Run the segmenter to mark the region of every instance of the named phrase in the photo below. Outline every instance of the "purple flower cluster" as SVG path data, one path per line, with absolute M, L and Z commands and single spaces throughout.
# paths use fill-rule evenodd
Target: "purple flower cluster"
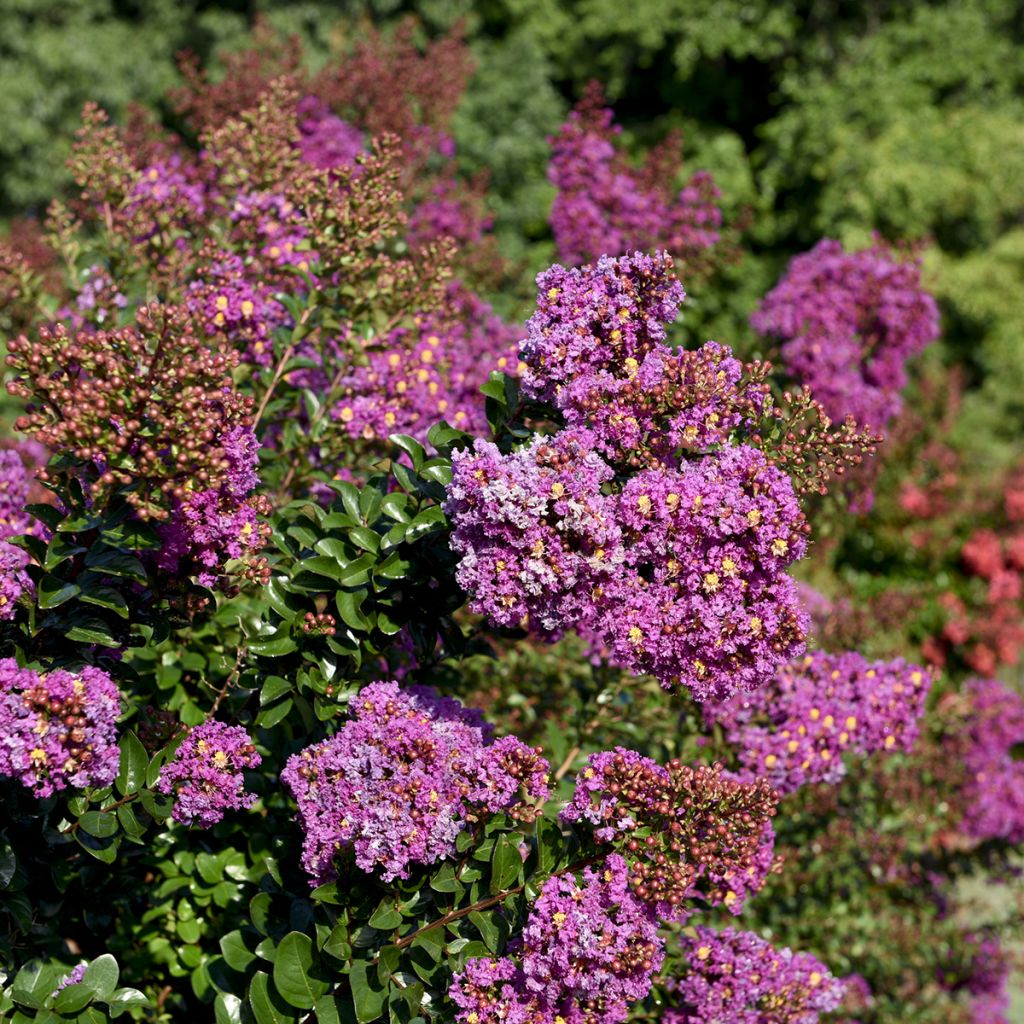
M 435 240 L 445 237 L 453 239 L 461 250 L 479 245 L 493 225 L 493 217 L 481 216 L 473 201 L 473 197 L 456 177 L 445 177 L 436 182 L 430 189 L 426 197 L 421 200 L 410 213 L 406 234 L 407 242 L 414 248 L 420 248 Z
M 781 662 L 802 652 L 807 623 L 787 567 L 805 553 L 804 519 L 789 479 L 755 448 L 732 445 L 715 456 L 683 464 L 678 471 L 645 469 L 629 480 L 616 500 L 614 517 L 622 533 L 624 566 L 597 594 L 583 634 L 599 637 L 616 662 L 635 671 L 654 674 L 666 688 L 682 683 L 700 701 L 756 688 L 771 676 Z
M 334 736 L 291 757 L 281 777 L 296 799 L 305 834 L 302 863 L 316 885 L 336 877 L 335 858 L 342 847 L 353 849 L 356 864 L 366 872 L 379 872 L 384 881 L 408 877 L 411 865 L 429 865 L 454 854 L 456 837 L 472 820 L 502 812 L 531 821 L 537 801 L 547 796 L 548 764 L 538 753 L 510 736 L 494 743 L 480 713 L 424 687 L 401 688 L 394 682 L 378 682 L 363 689 L 352 704 L 353 718 Z
M 1015 845 L 1024 842 L 1024 762 L 1015 755 L 1020 744 L 1024 742 L 1024 699 L 999 680 L 972 680 L 966 687 L 971 709 L 965 737 L 966 745 L 963 758 L 968 778 L 961 797 L 964 808 L 963 828 L 969 836 L 981 840 L 999 839 Z
M 777 949 L 753 933 L 727 929 L 721 931 L 699 926 L 693 933 L 681 936 L 680 941 L 691 971 L 672 984 L 675 1007 L 662 1015 L 663 1024 L 709 1024 L 713 1021 L 731 1024 L 817 1024 L 821 1015 L 838 1009 L 844 997 L 844 983 L 833 976 L 823 964 L 809 954 Z
M 765 384 L 744 379 L 744 365 L 725 347 L 711 341 L 697 351 L 675 350 L 665 344 L 667 327 L 672 323 L 685 296 L 667 252 L 647 256 L 636 252 L 619 258 L 603 257 L 594 265 L 571 270 L 556 265 L 538 276 L 538 308 L 527 324 L 528 334 L 520 349 L 524 363 L 523 390 L 528 396 L 555 404 L 568 426 L 590 430 L 601 453 L 623 462 L 675 463 L 680 455 L 705 452 L 728 441 L 733 430 L 751 427 L 761 414 L 768 393 Z
M 654 674 L 666 688 L 684 684 L 701 700 L 759 686 L 786 659 L 800 653 L 806 626 L 793 583 L 784 570 L 806 550 L 802 515 L 788 478 L 755 449 L 737 446 L 673 470 L 642 470 L 616 494 L 603 493 L 615 471 L 597 455 L 586 432 L 565 431 L 551 438 L 537 437 L 527 447 L 505 456 L 486 441 L 453 456 L 453 479 L 445 508 L 455 524 L 451 547 L 462 556 L 456 578 L 472 598 L 471 607 L 500 625 L 514 626 L 526 617 L 534 630 L 551 636 L 574 627 L 627 669 Z
M 604 107 L 600 96 L 592 93 L 573 111 L 551 142 L 553 150 L 548 175 L 558 190 L 550 218 L 560 261 L 580 265 L 605 253 L 620 254 L 632 249 L 664 249 L 689 262 L 718 242 L 722 216 L 718 203 L 720 192 L 707 172 L 697 172 L 677 195 L 664 183 L 675 177 L 678 159 L 663 167 L 657 157 L 641 171 L 631 168 L 614 142 L 622 128 L 614 124 L 612 111 Z
M 248 495 L 260 483 L 257 474 L 259 443 L 250 427 L 235 426 L 219 441 L 223 454 L 224 474 L 218 485 L 188 495 L 176 502 L 170 523 L 161 527 L 163 545 L 158 560 L 161 568 L 177 574 L 183 561 L 195 566 L 197 580 L 202 586 L 213 587 L 217 585 L 228 561 L 252 556 L 262 548 L 268 528 L 259 518 L 260 511 L 266 511 L 265 503 Z
M 972 1024 L 1009 1024 L 1010 1000 L 1008 986 L 1010 971 L 1010 959 L 997 938 L 989 936 L 981 939 L 971 965 L 971 974 L 965 986 L 971 997 L 970 1010 Z
M 16 779 L 40 798 L 70 787 L 110 786 L 117 774 L 120 759 L 115 725 L 121 712 L 121 699 L 116 685 L 106 673 L 90 665 L 77 672 L 58 670 L 45 674 L 18 667 L 15 659 L 0 659 L 0 775 Z
M 33 477 L 18 451 L 13 449 L 0 449 L 0 541 L 5 541 L 13 537 L 31 532 L 33 521 L 30 515 L 25 511 L 33 481 Z
M 34 587 L 25 569 L 29 562 L 27 554 L 20 548 L 9 542 L 11 538 L 32 532 L 36 524 L 24 509 L 28 502 L 33 479 L 19 452 L 12 449 L 0 450 L 0 621 L 10 620 L 14 616 L 16 604 L 23 593 L 33 591 Z
M 843 754 L 867 755 L 879 751 L 910 750 L 916 739 L 932 680 L 924 669 L 900 660 L 869 662 L 856 652 L 836 654 L 818 652 L 780 670 L 770 683 L 754 692 L 703 706 L 707 721 L 723 725 L 727 739 L 736 746 L 747 778 L 765 777 L 781 795 L 792 793 L 803 785 L 821 782 L 836 784 L 847 774 Z
M 939 337 L 939 314 L 934 298 L 922 288 L 920 264 L 903 259 L 883 245 L 847 254 L 839 242 L 826 239 L 791 262 L 784 278 L 764 299 L 750 321 L 758 332 L 780 339 L 783 362 L 793 378 L 808 386 L 832 418 L 840 422 L 850 415 L 861 425 L 880 431 L 901 409 L 900 393 L 906 384 L 906 361 Z
M 341 167 L 355 167 L 357 157 L 364 153 L 364 139 L 361 131 L 332 112 L 328 105 L 316 96 L 308 95 L 300 100 L 297 106 L 298 124 L 300 135 L 298 146 L 303 160 L 323 171 Z
M 592 755 L 586 767 L 578 774 L 573 799 L 561 812 L 563 820 L 594 825 L 594 838 L 620 851 L 629 865 L 631 886 L 637 897 L 649 903 L 661 919 L 684 922 L 692 912 L 689 900 L 697 899 L 739 913 L 747 896 L 759 890 L 774 867 L 774 831 L 770 822 L 778 798 L 765 781 L 742 782 L 723 773 L 720 766 L 686 766 L 675 760 L 665 767 L 633 751 L 621 748 Z
M 72 985 L 82 983 L 88 965 L 84 961 L 74 967 L 70 972 L 61 979 L 56 988 L 51 994 L 51 998 L 56 997 L 59 992 Z
M 627 1019 L 630 1005 L 644 998 L 663 959 L 663 944 L 649 908 L 630 893 L 625 861 L 612 854 L 598 869 L 586 868 L 580 876 L 552 876 L 545 884 L 525 926 L 514 958 L 470 959 L 454 979 L 448 995 L 458 1008 L 456 1019 L 462 1024 L 615 1024 Z
M 366 365 L 356 366 L 338 382 L 344 396 L 331 413 L 349 435 L 369 440 L 385 438 L 396 432 L 408 434 L 425 443 L 430 427 L 443 419 L 466 432 L 481 433 L 488 431 L 480 389 L 494 370 L 517 372 L 516 331 L 495 315 L 491 307 L 456 282 L 450 287 L 442 311 L 422 317 L 414 329 L 398 328 L 366 353 Z
M 588 436 L 566 431 L 550 438 L 538 436 L 526 447 L 504 456 L 493 443 L 477 439 L 473 448 L 453 453 L 453 477 L 445 509 L 456 525 L 450 544 L 462 557 L 457 572 L 458 583 L 472 595 L 472 607 L 499 625 L 515 627 L 526 617 L 536 631 L 554 636 L 578 623 L 591 609 L 593 591 L 623 565 L 624 555 L 612 500 L 602 493 L 602 486 L 613 479 L 613 470 L 594 452 Z
M 273 330 L 290 322 L 286 311 L 273 297 L 273 289 L 254 280 L 240 256 L 220 251 L 207 267 L 201 269 L 198 277 L 189 287 L 186 306 L 203 328 L 207 335 L 226 338 L 231 347 L 241 352 L 243 361 L 266 367 L 273 362 Z
M 262 759 L 255 749 L 246 730 L 241 726 L 210 720 L 192 729 L 162 769 L 156 788 L 161 792 L 174 796 L 173 818 L 180 823 L 208 828 L 219 822 L 227 811 L 252 807 L 257 795 L 245 791 L 243 769 L 257 767 Z

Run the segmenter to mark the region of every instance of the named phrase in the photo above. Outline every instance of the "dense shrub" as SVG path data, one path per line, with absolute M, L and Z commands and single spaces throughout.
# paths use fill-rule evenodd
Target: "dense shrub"
M 1019 913 L 1000 918 L 971 906 L 964 887 L 1014 881 L 1021 824 L 1022 697 L 993 674 L 1014 659 L 1021 615 L 1020 472 L 1006 476 L 1002 493 L 963 487 L 953 402 L 965 377 L 944 367 L 929 273 L 891 247 L 813 243 L 771 294 L 771 263 L 744 251 L 743 232 L 782 247 L 778 224 L 728 196 L 729 174 L 666 185 L 681 163 L 675 136 L 634 162 L 595 90 L 570 114 L 542 84 L 528 101 L 493 80 L 502 44 L 487 40 L 494 96 L 471 84 L 472 54 L 459 30 L 428 40 L 409 22 L 394 33 L 366 29 L 326 64 L 264 29 L 215 76 L 192 60 L 166 103 L 176 134 L 142 110 L 120 120 L 88 104 L 69 161 L 75 189 L 51 202 L 43 225 L 19 225 L 0 252 L 7 383 L 15 424 L 0 453 L 0 1011 L 14 1021 L 177 1020 L 611 1023 L 629 1020 L 941 1022 L 1001 1019 Z M 587 6 L 576 21 L 544 4 L 469 22 L 480 40 L 509 18 L 524 23 L 509 45 L 575 82 L 606 68 L 588 46 L 625 17 L 618 47 L 676 45 L 668 77 L 707 74 L 709 57 L 762 62 L 778 80 L 801 11 L 775 7 L 753 37 L 708 9 L 682 45 L 679 10 Z M 483 178 L 488 128 L 465 111 L 524 111 L 525 150 L 496 146 L 497 201 Z M 545 250 L 538 194 L 518 169 L 545 170 L 551 132 L 552 236 L 568 266 L 529 263 Z M 861 19 L 837 15 L 807 32 L 816 75 Z M 735 323 L 738 338 L 693 339 L 691 322 Z M 834 388 L 821 360 L 838 352 L 847 376 Z M 878 33 L 916 14 L 894 6 Z M 942 262 L 960 253 L 936 231 Z M 781 343 L 780 365 L 753 355 Z M 457 136 L 473 139 L 461 169 Z

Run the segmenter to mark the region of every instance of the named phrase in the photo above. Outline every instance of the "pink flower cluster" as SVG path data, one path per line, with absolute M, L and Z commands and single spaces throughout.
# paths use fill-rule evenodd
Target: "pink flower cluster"
M 522 348 L 525 394 L 553 405 L 563 414 L 567 428 L 505 455 L 486 441 L 455 454 L 446 510 L 454 523 L 452 548 L 462 556 L 456 575 L 475 609 L 500 626 L 527 625 L 548 637 L 574 628 L 627 670 L 655 675 L 666 689 L 682 683 L 700 700 L 758 686 L 785 660 L 801 652 L 807 622 L 785 569 L 806 551 L 806 526 L 791 480 L 757 449 L 733 442 L 735 432 L 753 426 L 767 397 L 762 381 L 741 383 L 742 366 L 722 347 L 711 343 L 698 352 L 674 352 L 662 343 L 683 295 L 667 254 L 634 254 L 572 271 L 556 266 L 539 277 L 541 295 Z
M 765 384 L 744 379 L 744 366 L 727 347 L 711 342 L 696 351 L 673 349 L 665 344 L 667 328 L 674 320 L 685 296 L 667 252 L 648 256 L 636 253 L 617 258 L 603 257 L 594 265 L 571 270 L 556 265 L 538 276 L 538 308 L 527 324 L 528 334 L 521 347 L 524 394 L 551 403 L 561 412 L 568 426 L 590 430 L 601 453 L 622 462 L 677 463 L 680 454 L 703 453 L 728 441 L 733 430 L 751 428 L 762 412 L 768 392 Z
M 16 779 L 41 798 L 70 787 L 110 786 L 117 774 L 120 759 L 115 726 L 122 709 L 118 688 L 106 673 L 89 665 L 76 672 L 57 670 L 44 675 L 19 666 L 13 658 L 0 659 L 0 775 Z
M 626 1020 L 630 1006 L 646 996 L 663 959 L 663 943 L 650 909 L 630 893 L 623 858 L 612 854 L 599 868 L 586 868 L 580 876 L 565 875 L 548 878 L 529 916 L 514 956 L 500 959 L 472 959 L 456 974 L 448 995 L 457 1007 L 456 1020 L 463 1024 L 613 1024 Z
M 281 777 L 296 799 L 305 834 L 302 863 L 316 885 L 336 877 L 335 860 L 341 848 L 352 848 L 357 866 L 368 872 L 378 872 L 385 881 L 408 877 L 412 865 L 429 865 L 454 854 L 456 837 L 475 819 L 502 812 L 523 820 L 532 820 L 537 800 L 547 797 L 548 764 L 537 752 L 510 736 L 493 743 L 480 713 L 422 686 L 402 690 L 395 682 L 378 682 L 364 688 L 352 703 L 353 718 L 333 737 L 291 756 Z
M 801 652 L 806 624 L 793 583 L 784 570 L 805 551 L 804 520 L 789 480 L 756 449 L 737 446 L 673 470 L 642 470 L 617 493 L 603 493 L 615 471 L 596 454 L 588 434 L 569 430 L 549 438 L 537 437 L 526 447 L 505 456 L 487 441 L 455 454 L 446 510 L 455 524 L 451 547 L 462 556 L 456 579 L 471 596 L 471 607 L 499 625 L 516 626 L 526 617 L 534 630 L 551 636 L 574 627 L 630 670 L 654 674 L 666 689 L 685 684 L 699 700 L 760 686 L 782 662 Z
M 424 443 L 430 427 L 444 419 L 458 429 L 480 434 L 488 431 L 480 389 L 494 369 L 514 374 L 518 368 L 516 348 L 517 331 L 503 322 L 487 304 L 457 282 L 450 286 L 442 310 L 422 317 L 414 329 L 397 328 L 383 339 L 376 339 L 366 353 L 366 365 L 356 366 L 338 382 L 344 396 L 331 413 L 351 437 L 382 440 L 395 432 L 409 434 Z
M 777 949 L 753 933 L 727 929 L 721 931 L 699 926 L 693 933 L 681 936 L 680 940 L 690 971 L 672 984 L 674 1007 L 662 1015 L 663 1024 L 708 1024 L 713 1021 L 731 1024 L 817 1024 L 821 1015 L 838 1009 L 844 997 L 844 984 L 833 976 L 823 964 L 809 954 Z
M 322 170 L 346 167 L 356 168 L 356 158 L 365 151 L 363 133 L 353 125 L 334 114 L 326 103 L 314 95 L 307 95 L 300 100 L 297 106 L 300 136 L 298 146 L 304 161 Z
M 242 353 L 243 361 L 265 368 L 273 362 L 274 352 L 272 332 L 275 328 L 288 324 L 290 319 L 282 306 L 273 297 L 273 291 L 268 285 L 259 283 L 239 255 L 219 251 L 208 266 L 200 269 L 198 276 L 189 286 L 185 304 L 208 336 L 224 338 L 232 348 Z
M 661 919 L 682 922 L 692 914 L 692 899 L 723 907 L 738 915 L 747 896 L 761 889 L 774 866 L 774 832 L 770 821 L 778 798 L 765 781 L 741 782 L 723 773 L 720 766 L 686 766 L 673 760 L 666 768 L 635 752 L 621 747 L 592 755 L 586 767 L 578 774 L 573 799 L 560 814 L 565 821 L 590 823 L 597 841 L 612 846 L 623 855 L 629 867 L 631 887 L 637 897 L 649 903 Z
M 1024 697 L 998 680 L 973 680 L 967 685 L 966 692 L 971 702 L 963 757 L 968 779 L 961 797 L 964 809 L 963 828 L 968 835 L 979 840 L 1001 840 L 1011 844 L 1024 843 L 1024 761 L 1018 758 L 1019 745 L 1024 743 Z
M 632 169 L 614 141 L 622 129 L 614 123 L 613 111 L 604 107 L 600 91 L 592 87 L 551 142 L 553 150 L 548 175 L 558 192 L 549 218 L 560 260 L 577 266 L 606 254 L 620 254 L 630 250 L 664 249 L 689 263 L 718 242 L 722 216 L 718 203 L 720 192 L 707 172 L 696 172 L 682 190 L 675 194 L 671 184 L 678 171 L 679 158 L 664 160 L 668 150 L 654 151 L 647 167 Z
M 213 587 L 218 585 L 227 562 L 255 555 L 262 547 L 269 528 L 259 518 L 260 511 L 266 512 L 265 502 L 249 496 L 259 482 L 257 472 L 259 442 L 249 427 L 235 426 L 219 441 L 224 455 L 224 475 L 217 485 L 189 494 L 176 501 L 170 522 L 160 528 L 164 544 L 158 556 L 159 567 L 175 573 L 179 572 L 182 561 L 197 567 L 197 580 L 202 586 Z
M 843 755 L 854 753 L 864 756 L 877 751 L 910 750 L 916 739 L 932 680 L 924 669 L 901 660 L 869 662 L 857 652 L 834 654 L 818 652 L 780 670 L 770 683 L 752 693 L 735 696 L 724 702 L 703 705 L 707 723 L 723 725 L 727 740 L 736 746 L 747 778 L 765 777 L 782 796 L 814 782 L 837 783 L 847 774 Z
M 750 321 L 757 332 L 781 340 L 783 362 L 793 378 L 808 386 L 832 418 L 840 422 L 850 415 L 863 426 L 881 431 L 901 409 L 900 391 L 906 386 L 906 362 L 939 337 L 939 315 L 935 299 L 922 288 L 920 264 L 901 257 L 883 245 L 847 254 L 840 242 L 824 239 L 810 251 L 793 259 L 783 279 L 763 300 Z
M 14 617 L 16 603 L 23 593 L 33 591 L 33 585 L 25 569 L 29 561 L 27 554 L 20 548 L 8 542 L 12 538 L 32 531 L 33 519 L 24 511 L 32 484 L 32 477 L 17 450 L 0 450 L 0 622 Z
M 249 808 L 256 802 L 256 795 L 245 791 L 243 769 L 257 767 L 262 759 L 255 749 L 246 730 L 241 726 L 210 720 L 192 729 L 162 769 L 156 788 L 161 792 L 174 796 L 173 818 L 180 823 L 208 828 L 222 820 L 226 811 Z

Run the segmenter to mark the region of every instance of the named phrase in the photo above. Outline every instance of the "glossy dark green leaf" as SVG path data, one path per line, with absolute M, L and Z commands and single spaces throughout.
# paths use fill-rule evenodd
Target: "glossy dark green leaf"
M 75 583 L 64 581 L 50 575 L 45 575 L 40 580 L 37 586 L 37 602 L 40 608 L 47 610 L 60 606 L 80 594 L 80 587 Z
M 293 931 L 284 936 L 279 945 L 273 969 L 273 981 L 282 998 L 291 1006 L 301 1009 L 311 1009 L 317 998 L 329 991 L 329 983 L 314 955 L 313 943 L 309 936 L 301 932 Z
M 145 784 L 147 770 L 149 766 L 149 755 L 133 731 L 123 735 L 119 743 L 120 753 L 119 772 L 114 785 L 122 796 L 135 793 Z
M 229 966 L 235 970 L 245 971 L 256 958 L 255 954 L 249 949 L 241 932 L 236 929 L 221 937 L 219 941 L 220 950 Z
M 504 834 L 497 837 L 491 861 L 492 869 L 492 875 L 490 883 L 490 890 L 493 895 L 514 885 L 522 870 L 523 862 L 519 847 L 519 836 Z
M 108 838 L 116 834 L 118 827 L 115 815 L 98 811 L 88 811 L 79 818 L 79 827 L 89 834 L 97 838 Z
M 369 1024 L 381 1018 L 386 1005 L 388 989 L 379 980 L 373 967 L 365 961 L 356 961 L 352 965 L 349 977 L 358 1024 Z
M 298 1019 L 297 1015 L 277 991 L 270 977 L 262 972 L 257 972 L 250 983 L 248 994 L 250 1007 L 257 1024 L 290 1024 Z

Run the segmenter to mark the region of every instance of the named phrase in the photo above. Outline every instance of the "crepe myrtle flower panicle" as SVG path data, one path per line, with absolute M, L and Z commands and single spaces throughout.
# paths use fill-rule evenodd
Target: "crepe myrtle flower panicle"
M 25 593 L 34 594 L 34 585 L 25 570 L 30 560 L 25 551 L 8 542 L 0 540 L 0 622 L 14 619 L 18 600 Z
M 939 315 L 935 299 L 922 288 L 920 262 L 903 258 L 883 244 L 848 254 L 838 241 L 826 239 L 792 261 L 783 279 L 764 299 L 750 321 L 757 332 L 780 339 L 782 359 L 791 376 L 809 387 L 834 420 L 841 421 L 850 413 L 859 424 L 881 431 L 901 409 L 900 393 L 907 383 L 906 362 L 939 337 Z
M 219 822 L 227 811 L 250 808 L 256 801 L 256 795 L 245 791 L 243 769 L 257 767 L 262 759 L 255 749 L 246 730 L 241 726 L 210 720 L 191 730 L 162 770 L 156 787 L 160 792 L 174 796 L 173 818 L 180 823 L 208 828 Z
M 838 783 L 846 775 L 845 754 L 869 755 L 875 752 L 910 751 L 917 737 L 932 679 L 923 668 L 899 660 L 870 662 L 855 652 L 832 654 L 817 652 L 781 669 L 770 683 L 751 693 L 736 695 L 724 702 L 704 705 L 707 722 L 724 725 L 727 740 L 737 747 L 745 778 L 765 777 L 782 796 L 812 782 Z
M 454 854 L 456 837 L 473 821 L 501 812 L 522 821 L 533 821 L 537 802 L 547 796 L 548 765 L 538 752 L 510 737 L 494 742 L 480 713 L 424 687 L 399 688 L 396 682 L 378 682 L 365 687 L 351 705 L 354 716 L 331 738 L 291 756 L 281 777 L 296 799 L 305 835 L 302 862 L 314 885 L 337 878 L 336 856 L 344 848 L 352 850 L 357 867 L 380 875 L 384 881 L 408 877 L 411 866 L 432 864 Z
M 593 82 L 552 141 L 552 157 L 547 176 L 558 190 L 550 219 L 560 260 L 579 265 L 606 253 L 620 254 L 628 249 L 666 249 L 689 263 L 718 241 L 722 215 L 718 203 L 720 192 L 707 172 L 697 172 L 678 193 L 671 186 L 681 163 L 677 136 L 670 136 L 664 145 L 653 150 L 645 167 L 632 168 L 615 141 L 622 129 L 613 123 L 613 112 L 605 106 L 600 86 Z
M 674 1004 L 662 1017 L 663 1024 L 707 1024 L 712 1021 L 748 1024 L 817 1024 L 821 1015 L 838 1009 L 843 999 L 845 986 L 820 961 L 808 954 L 775 948 L 753 933 L 729 929 L 718 931 L 704 926 L 680 937 L 681 948 L 688 964 L 689 971 L 670 985 Z
M 116 777 L 120 760 L 117 746 L 116 723 L 121 711 L 121 700 L 116 685 L 106 673 L 89 665 L 76 672 L 58 670 L 45 674 L 20 668 L 13 658 L 0 659 L 0 775 L 17 780 L 42 799 L 64 789 L 109 786 Z
M 444 508 L 455 524 L 451 545 L 461 558 L 456 574 L 457 581 L 471 596 L 471 607 L 499 626 L 516 627 L 527 617 L 534 631 L 554 636 L 573 626 L 589 606 L 593 589 L 610 577 L 623 558 L 613 502 L 600 488 L 613 477 L 613 470 L 594 452 L 588 434 L 566 431 L 551 437 L 536 436 L 529 445 L 505 456 L 493 443 L 477 439 L 473 447 L 453 453 L 453 477 Z
M 667 690 L 685 685 L 697 700 L 723 697 L 738 691 L 752 690 L 768 680 L 779 666 L 803 651 L 808 622 L 786 568 L 805 553 L 807 525 L 788 476 L 770 464 L 758 449 L 734 446 L 676 470 L 643 470 L 629 480 L 614 500 L 614 518 L 621 532 L 624 569 L 596 586 L 579 631 L 611 652 L 612 661 L 634 672 L 653 674 Z
M 774 834 L 771 824 L 778 798 L 766 781 L 740 782 L 729 776 L 720 765 L 690 767 L 673 760 L 665 767 L 633 751 L 621 747 L 592 755 L 586 767 L 578 774 L 573 799 L 562 811 L 563 820 L 593 825 L 595 839 L 623 854 L 629 866 L 630 885 L 637 897 L 653 905 L 662 919 L 684 921 L 692 913 L 687 901 L 696 898 L 739 912 L 748 893 L 759 890 L 774 865 Z
M 492 1022 L 615 1024 L 626 1020 L 631 1005 L 646 997 L 663 960 L 663 945 L 651 909 L 630 892 L 625 861 L 614 853 L 599 866 L 585 869 L 580 876 L 570 874 L 548 878 L 530 914 L 515 956 L 498 959 L 471 959 L 455 977 L 448 994 L 457 1008 L 456 1019 L 462 1024 L 488 1024 Z
M 12 537 L 30 532 L 34 521 L 25 510 L 33 483 L 33 475 L 26 465 L 19 451 L 12 449 L 0 450 L 0 541 L 5 541 Z
M 557 403 L 560 390 L 576 380 L 610 368 L 638 366 L 653 348 L 666 339 L 666 327 L 674 321 L 686 293 L 676 277 L 671 257 L 663 251 L 648 255 L 638 252 L 618 257 L 603 256 L 595 264 L 574 270 L 555 265 L 537 277 L 538 295 L 537 309 L 527 322 L 527 337 L 521 342 L 520 355 L 526 366 L 523 376 L 523 390 L 530 398 Z
M 971 680 L 966 688 L 970 709 L 966 725 L 964 763 L 968 776 L 961 797 L 964 813 L 962 827 L 966 834 L 978 840 L 1001 840 L 1014 845 L 1024 842 L 1024 762 L 1016 756 L 1020 744 L 1024 742 L 1024 698 L 999 680 Z

